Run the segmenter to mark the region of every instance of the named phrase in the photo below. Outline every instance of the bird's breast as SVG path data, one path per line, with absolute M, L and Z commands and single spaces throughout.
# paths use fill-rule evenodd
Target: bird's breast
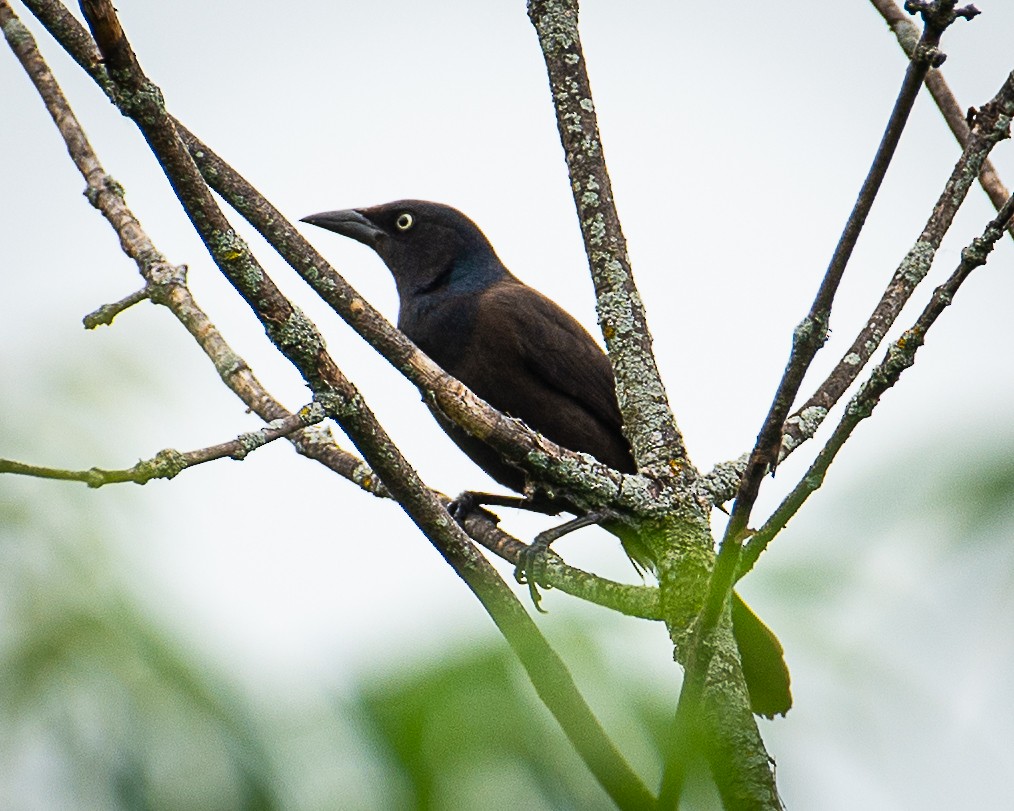
M 449 296 L 444 293 L 435 293 L 427 296 L 416 296 L 410 301 L 401 303 L 399 313 L 398 326 L 417 346 L 446 371 L 454 376 L 473 344 L 477 321 L 477 307 L 475 296 Z

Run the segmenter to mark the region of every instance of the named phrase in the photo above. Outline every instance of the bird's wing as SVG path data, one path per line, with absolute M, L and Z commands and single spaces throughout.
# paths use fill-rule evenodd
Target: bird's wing
M 576 320 L 551 300 L 520 282 L 514 280 L 509 298 L 510 308 L 505 310 L 513 322 L 512 332 L 517 342 L 517 349 L 527 368 L 546 385 L 556 390 L 584 408 L 609 428 L 619 432 L 622 424 L 615 393 L 615 383 L 610 362 L 598 344 Z

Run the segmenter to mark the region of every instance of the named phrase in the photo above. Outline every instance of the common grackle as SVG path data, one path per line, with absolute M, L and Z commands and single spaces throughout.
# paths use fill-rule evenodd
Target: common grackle
M 402 200 L 374 207 L 326 212 L 304 217 L 302 221 L 348 236 L 374 249 L 394 275 L 400 302 L 398 326 L 429 357 L 497 409 L 516 418 L 563 447 L 587 453 L 620 472 L 631 473 L 637 471 L 622 426 L 610 361 L 589 334 L 562 308 L 509 273 L 480 229 L 460 211 L 434 202 Z M 732 610 L 733 624 L 754 711 L 762 715 L 784 714 L 791 705 L 789 677 L 779 640 L 734 593 Z M 525 474 L 433 408 L 434 417 L 458 446 L 496 481 L 517 492 L 524 492 Z M 537 492 L 524 506 L 551 513 L 581 511 L 564 500 L 550 500 Z M 628 544 L 624 546 L 635 562 L 651 567 L 647 553 Z

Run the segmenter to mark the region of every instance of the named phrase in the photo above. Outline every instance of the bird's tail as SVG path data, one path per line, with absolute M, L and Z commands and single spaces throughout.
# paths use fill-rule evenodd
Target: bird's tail
M 733 631 L 740 653 L 742 666 L 751 702 L 751 708 L 754 713 L 770 718 L 776 715 L 784 715 L 791 707 L 790 675 L 785 661 L 783 648 L 775 635 L 734 591 L 731 608 Z
M 734 636 L 738 646 L 743 670 L 751 702 L 751 708 L 754 713 L 769 718 L 786 713 L 791 707 L 790 675 L 784 659 L 784 651 L 777 637 L 734 591 L 732 596 L 731 611 Z M 633 534 L 624 533 L 621 537 L 624 550 L 638 572 L 642 577 L 645 571 L 655 572 L 655 564 L 649 551 Z
M 654 559 L 645 545 L 633 534 L 617 532 L 621 540 L 623 549 L 639 576 L 643 579 L 646 572 L 655 573 L 656 569 Z

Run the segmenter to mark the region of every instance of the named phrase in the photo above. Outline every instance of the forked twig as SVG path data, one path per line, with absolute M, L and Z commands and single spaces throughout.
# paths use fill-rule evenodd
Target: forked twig
M 885 392 L 896 383 L 905 370 L 914 364 L 916 352 L 923 345 L 928 331 L 947 306 L 951 304 L 958 290 L 974 269 L 985 264 L 996 243 L 1011 226 L 1014 215 L 1014 197 L 1010 197 L 981 235 L 963 250 L 959 265 L 948 279 L 936 288 L 930 300 L 912 327 L 890 346 L 885 357 L 851 399 L 839 424 L 806 473 L 761 528 L 748 539 L 744 547 L 737 580 L 748 572 L 773 538 L 791 519 L 810 495 L 821 486 L 828 468 L 838 452 L 860 422 L 869 417 Z
M 978 111 L 964 148 L 918 239 L 897 268 L 882 297 L 849 348 L 821 385 L 786 423 L 781 454 L 785 455 L 811 436 L 833 406 L 853 383 L 881 343 L 917 286 L 927 274 L 941 242 L 991 150 L 1002 140 L 1009 137 L 1011 118 L 1014 114 L 1014 73 L 1011 73 L 995 96 Z
M 83 482 L 93 489 L 109 484 L 130 482 L 143 485 L 155 478 L 171 479 L 187 468 L 228 457 L 241 461 L 250 453 L 267 444 L 322 421 L 326 416 L 319 404 L 311 403 L 290 417 L 275 421 L 256 431 L 244 433 L 229 441 L 193 451 L 181 452 L 174 449 L 164 449 L 150 459 L 140 461 L 130 468 L 114 470 L 95 467 L 85 470 L 68 470 L 31 465 L 0 458 L 0 473 L 11 473 L 41 478 Z
M 940 69 L 933 69 L 926 75 L 925 84 L 952 133 L 962 148 L 966 146 L 970 130 L 968 120 L 969 112 L 962 108 L 946 82 Z M 910 57 L 918 38 L 918 29 L 893 0 L 871 0 L 872 4 L 882 16 L 894 33 L 901 48 Z M 987 159 L 983 164 L 978 180 L 998 212 L 1010 195 L 991 162 Z M 1014 239 L 1014 224 L 1007 229 Z

